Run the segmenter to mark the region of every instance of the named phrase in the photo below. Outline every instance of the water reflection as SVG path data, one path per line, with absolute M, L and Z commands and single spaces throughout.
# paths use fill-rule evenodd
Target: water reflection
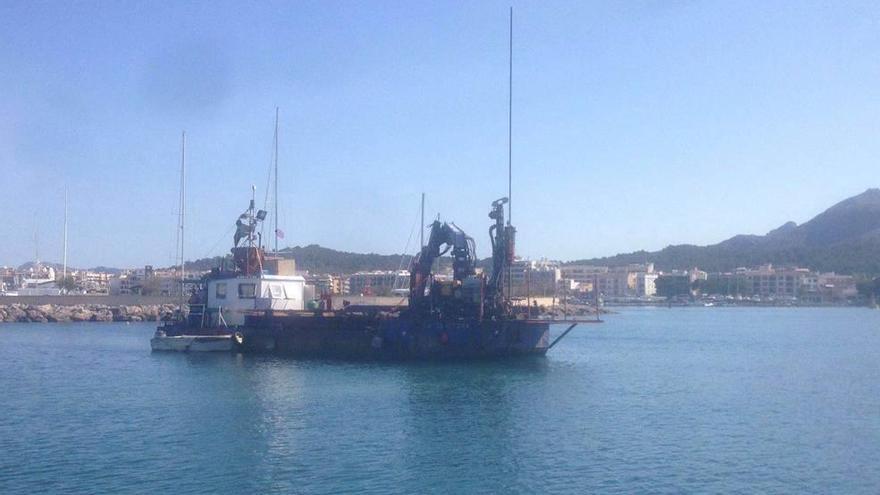
M 514 481 L 518 470 L 515 456 L 505 455 L 515 449 L 521 425 L 521 417 L 529 415 L 532 408 L 528 399 L 529 389 L 539 385 L 547 376 L 548 364 L 546 358 L 528 358 L 505 361 L 445 364 L 437 365 L 423 364 L 408 366 L 402 369 L 403 386 L 406 392 L 405 410 L 404 439 L 400 446 L 403 469 L 410 477 L 442 490 L 452 480 L 468 480 L 478 487 L 485 482 L 498 489 L 498 479 Z M 448 471 L 433 469 L 439 461 L 447 464 Z
M 194 354 L 183 357 L 192 383 L 199 381 L 200 370 L 223 368 L 216 376 L 223 376 L 224 391 L 216 391 L 211 403 L 222 401 L 226 435 L 239 448 L 227 452 L 236 459 L 228 467 L 231 477 L 272 491 L 291 492 L 325 479 L 346 480 L 346 485 L 367 491 L 401 481 L 401 477 L 414 481 L 437 475 L 436 483 L 444 483 L 445 474 L 429 468 L 440 459 L 453 457 L 463 466 L 478 462 L 490 465 L 499 476 L 515 478 L 517 468 L 510 456 L 484 456 L 485 451 L 508 452 L 514 448 L 522 420 L 529 412 L 518 408 L 528 407 L 530 394 L 546 377 L 549 368 L 546 358 L 532 358 L 503 361 L 467 363 L 351 363 L 335 361 L 285 359 L 270 356 L 238 355 L 215 356 Z M 183 414 L 205 414 L 209 412 L 195 405 Z

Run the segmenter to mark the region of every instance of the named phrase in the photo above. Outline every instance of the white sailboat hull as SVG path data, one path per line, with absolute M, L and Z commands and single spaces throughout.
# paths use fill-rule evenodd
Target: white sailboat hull
M 230 335 L 222 336 L 182 335 L 180 336 L 157 336 L 152 338 L 150 342 L 152 351 L 187 352 L 228 352 L 232 350 L 232 340 Z

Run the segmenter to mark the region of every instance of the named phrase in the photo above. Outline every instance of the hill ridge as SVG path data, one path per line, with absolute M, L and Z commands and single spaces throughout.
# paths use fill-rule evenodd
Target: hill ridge
M 697 267 L 710 271 L 727 271 L 737 268 L 769 263 L 784 265 L 797 265 L 820 270 L 842 273 L 880 274 L 880 188 L 870 188 L 862 193 L 839 202 L 800 225 L 790 221 L 764 235 L 736 235 L 718 243 L 704 246 L 683 244 L 670 246 L 654 252 L 639 251 L 606 257 L 578 260 L 569 263 L 616 264 L 649 261 L 661 270 Z

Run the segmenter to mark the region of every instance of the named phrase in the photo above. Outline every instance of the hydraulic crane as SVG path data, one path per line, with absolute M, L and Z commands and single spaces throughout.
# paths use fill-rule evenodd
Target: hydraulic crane
M 489 217 L 496 221 L 489 230 L 492 245 L 493 269 L 490 278 L 476 273 L 474 240 L 453 223 L 433 221 L 428 242 L 413 261 L 410 278 L 409 312 L 423 317 L 429 315 L 445 318 L 485 318 L 500 319 L 510 315 L 509 304 L 505 297 L 504 284 L 509 265 L 513 258 L 515 228 L 504 223 L 504 205 L 508 202 L 506 197 L 493 202 Z M 452 250 L 453 280 L 433 280 L 432 267 L 435 260 Z

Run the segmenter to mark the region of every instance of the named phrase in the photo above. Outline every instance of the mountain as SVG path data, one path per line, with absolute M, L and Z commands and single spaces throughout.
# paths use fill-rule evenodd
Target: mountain
M 360 271 L 408 269 L 411 257 L 397 254 L 385 255 L 370 253 L 366 254 L 338 251 L 313 244 L 305 246 L 288 247 L 281 250 L 280 254 L 286 258 L 292 258 L 296 260 L 297 270 L 307 270 L 314 273 L 352 273 Z
M 655 252 L 641 251 L 602 258 L 579 260 L 570 263 L 613 265 L 650 261 L 660 270 L 697 267 L 709 271 L 724 271 L 767 263 L 802 266 L 822 271 L 832 271 L 848 274 L 880 274 L 880 189 L 869 189 L 863 193 L 840 202 L 802 225 L 788 222 L 764 235 L 738 235 L 717 244 L 706 246 L 674 245 Z
M 371 253 L 356 253 L 336 250 L 312 244 L 305 246 L 285 247 L 278 252 L 285 258 L 292 258 L 296 260 L 296 270 L 314 273 L 349 274 L 364 271 L 409 269 L 413 256 L 397 254 L 386 255 Z M 220 265 L 223 257 L 206 258 L 187 262 L 187 270 L 209 270 Z M 438 266 L 440 270 L 451 269 L 451 258 L 447 256 L 438 259 Z M 491 266 L 491 258 L 476 261 L 478 267 L 487 268 Z
M 339 251 L 313 244 L 313 245 L 289 247 L 280 250 L 280 254 L 285 258 L 292 258 L 296 260 L 297 270 L 315 273 L 354 273 L 360 271 L 408 269 L 411 257 L 397 254 L 385 255 L 371 253 L 365 254 Z M 187 262 L 187 268 L 191 270 L 208 270 L 219 265 L 223 257 L 213 257 Z
M 697 267 L 709 271 L 724 271 L 770 263 L 778 265 L 795 265 L 823 271 L 833 271 L 845 274 L 880 275 L 880 189 L 869 189 L 863 193 L 839 203 L 802 225 L 790 221 L 764 235 L 738 235 L 717 244 L 707 246 L 685 245 L 674 245 L 655 252 L 640 251 L 603 258 L 587 259 L 569 262 L 602 265 L 617 265 L 650 261 L 660 270 L 681 269 Z M 281 250 L 282 256 L 296 259 L 297 269 L 317 273 L 353 273 L 359 271 L 407 269 L 411 257 L 398 254 L 386 255 L 370 253 L 366 254 L 340 251 L 313 245 L 290 247 Z M 207 270 L 217 266 L 222 258 L 216 257 L 187 262 L 188 269 Z M 450 258 L 440 258 L 441 269 L 449 266 Z M 487 269 L 491 264 L 489 258 L 476 262 Z

